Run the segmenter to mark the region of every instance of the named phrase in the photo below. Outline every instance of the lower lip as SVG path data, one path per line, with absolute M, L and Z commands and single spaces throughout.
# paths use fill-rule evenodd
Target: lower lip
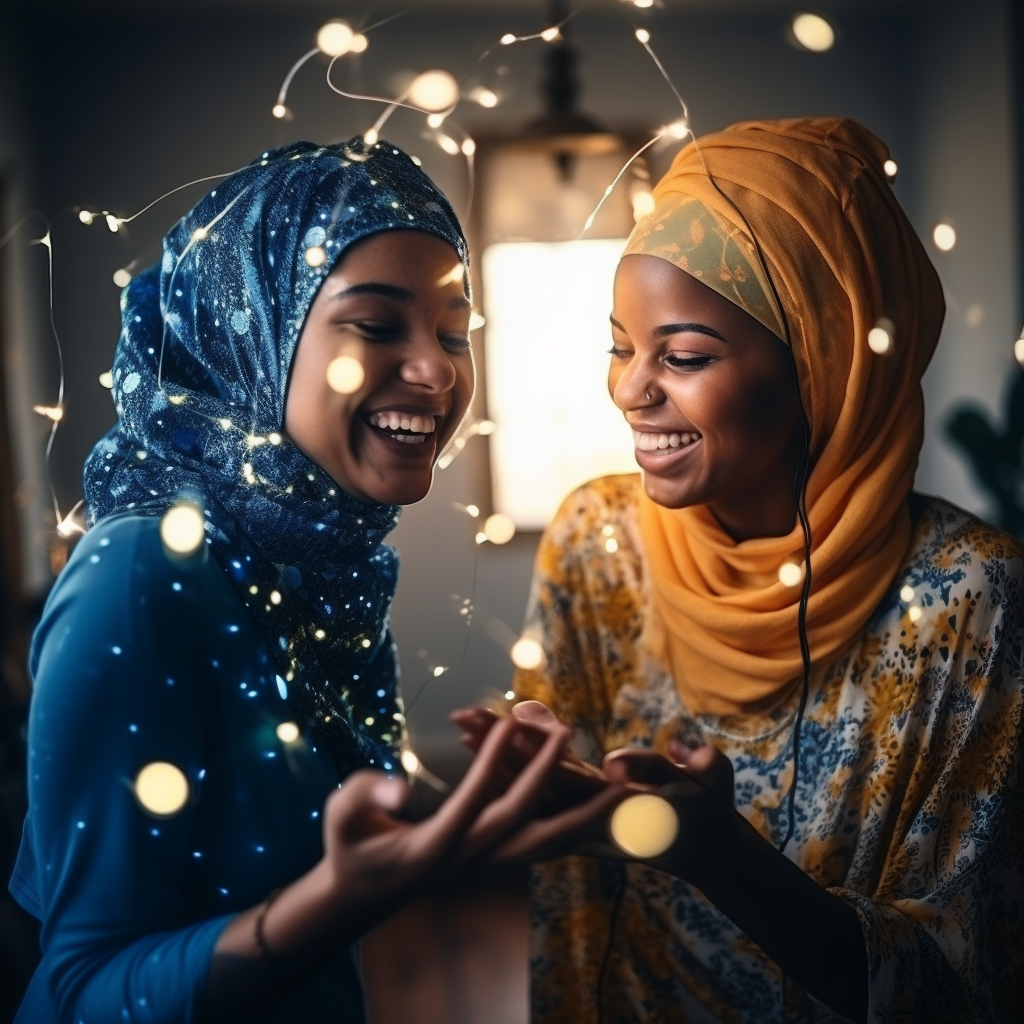
M 689 456 L 702 442 L 702 438 L 698 439 L 685 447 L 650 450 L 643 450 L 635 448 L 635 458 L 638 465 L 645 471 L 649 473 L 656 473 L 670 471 Z
M 394 456 L 412 461 L 428 461 L 433 462 L 436 453 L 437 435 L 436 429 L 432 434 L 426 436 L 422 442 L 412 443 L 397 440 L 391 435 L 383 432 L 371 426 L 368 426 L 369 433 L 386 451 Z

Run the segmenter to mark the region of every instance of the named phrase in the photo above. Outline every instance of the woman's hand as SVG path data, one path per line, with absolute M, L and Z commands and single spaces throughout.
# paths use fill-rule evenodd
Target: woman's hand
M 623 748 L 611 752 L 603 759 L 603 773 L 609 781 L 659 795 L 671 805 L 677 816 L 679 829 L 676 839 L 665 853 L 649 860 L 651 864 L 701 887 L 712 884 L 729 858 L 730 847 L 738 842 L 738 816 L 734 805 L 732 764 L 726 756 L 712 746 L 689 748 L 673 740 L 669 746 L 670 759 L 652 750 L 643 748 Z
M 600 769 L 583 761 L 566 748 L 550 776 L 542 805 L 544 812 L 555 813 L 586 801 L 607 788 L 607 781 Z M 500 771 L 507 785 L 514 779 L 543 743 L 547 733 L 566 728 L 545 705 L 537 701 L 524 701 L 511 708 L 511 717 L 521 724 L 521 728 L 507 751 Z M 463 741 L 471 750 L 479 751 L 490 730 L 505 717 L 485 708 L 469 707 L 452 712 L 451 719 L 463 729 Z

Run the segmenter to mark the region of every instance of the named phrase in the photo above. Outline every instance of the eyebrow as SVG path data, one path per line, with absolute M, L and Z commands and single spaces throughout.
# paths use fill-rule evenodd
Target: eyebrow
M 726 338 L 709 326 L 694 322 L 682 322 L 662 325 L 657 327 L 653 332 L 655 337 L 660 338 L 682 333 L 698 333 L 713 337 L 727 343 Z M 625 334 L 625 329 L 615 318 L 610 316 L 609 319 L 612 325 Z
M 415 294 L 411 290 L 394 285 L 377 282 L 365 282 L 355 284 L 330 296 L 332 301 L 342 300 L 355 295 L 377 295 L 407 304 L 415 301 Z M 471 308 L 471 303 L 465 297 L 457 296 L 450 299 L 447 304 L 448 310 L 459 311 Z

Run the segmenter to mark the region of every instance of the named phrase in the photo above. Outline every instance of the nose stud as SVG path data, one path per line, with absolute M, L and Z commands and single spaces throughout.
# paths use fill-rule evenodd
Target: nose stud
M 652 397 L 649 388 L 646 388 L 644 393 L 646 401 L 650 401 Z

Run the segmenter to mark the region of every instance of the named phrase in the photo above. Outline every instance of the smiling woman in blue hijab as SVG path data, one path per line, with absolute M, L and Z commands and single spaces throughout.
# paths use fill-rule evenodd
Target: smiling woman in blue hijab
M 404 733 L 388 611 L 397 580 L 396 554 L 382 542 L 404 505 L 427 494 L 434 463 L 468 408 L 473 388 L 466 240 L 446 199 L 407 156 L 384 142 L 368 148 L 358 139 L 340 147 L 299 144 L 264 155 L 213 190 L 166 235 L 162 262 L 134 279 L 122 298 L 123 326 L 113 369 L 117 424 L 94 448 L 84 472 L 91 527 L 53 589 L 33 644 L 29 814 L 11 891 L 42 923 L 43 959 L 17 1021 L 189 1021 L 194 1019 L 361 1020 L 361 995 L 350 943 L 443 870 L 511 850 L 525 856 L 595 820 L 615 797 L 610 790 L 567 814 L 531 826 L 530 816 L 564 749 L 566 733 L 554 731 L 511 788 L 498 779 L 499 762 L 523 726 L 509 720 L 493 735 L 461 785 L 432 817 L 414 826 L 394 817 L 407 792 L 397 764 Z M 196 544 L 178 544 L 169 527 L 193 517 Z

